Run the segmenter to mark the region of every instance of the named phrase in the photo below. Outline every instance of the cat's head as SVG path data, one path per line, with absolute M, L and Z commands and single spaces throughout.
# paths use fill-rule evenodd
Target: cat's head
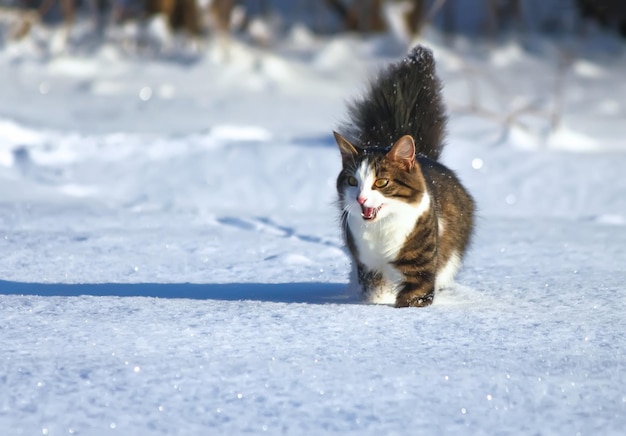
M 334 132 L 335 138 L 342 156 L 342 169 L 337 180 L 337 188 L 339 195 L 340 205 L 344 213 L 354 216 L 361 216 L 365 222 L 374 222 L 402 212 L 407 206 L 416 205 L 420 202 L 425 191 L 425 181 L 415 158 L 415 142 L 409 134 L 398 139 L 388 151 L 370 146 L 363 148 L 356 147 L 338 133 Z

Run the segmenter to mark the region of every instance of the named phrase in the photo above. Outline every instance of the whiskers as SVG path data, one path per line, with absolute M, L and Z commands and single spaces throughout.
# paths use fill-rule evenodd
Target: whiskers
M 339 205 L 341 209 L 341 224 L 344 230 L 347 230 L 348 222 L 349 217 L 354 214 L 353 207 L 348 203 L 339 202 L 341 203 Z

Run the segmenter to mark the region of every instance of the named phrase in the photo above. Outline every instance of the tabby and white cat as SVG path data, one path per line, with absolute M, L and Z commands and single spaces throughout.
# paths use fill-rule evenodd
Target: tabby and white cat
M 342 156 L 342 169 L 337 180 L 337 186 L 344 239 L 353 260 L 352 282 L 367 302 L 382 304 L 392 304 L 397 307 L 426 306 L 432 303 L 435 291 L 451 283 L 467 248 L 473 229 L 474 202 L 455 174 L 437 161 L 442 150 L 446 117 L 441 95 L 441 85 L 435 74 L 435 65 L 431 50 L 417 45 L 403 61 L 392 65 L 371 83 L 369 91 L 362 99 L 353 102 L 349 108 L 350 123 L 334 134 Z

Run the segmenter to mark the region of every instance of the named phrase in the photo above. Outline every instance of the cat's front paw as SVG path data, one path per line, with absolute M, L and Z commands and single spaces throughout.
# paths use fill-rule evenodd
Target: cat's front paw
M 425 307 L 431 305 L 433 301 L 434 294 L 428 294 L 420 296 L 414 295 L 399 295 L 396 300 L 396 305 L 394 306 L 398 308 L 407 307 Z

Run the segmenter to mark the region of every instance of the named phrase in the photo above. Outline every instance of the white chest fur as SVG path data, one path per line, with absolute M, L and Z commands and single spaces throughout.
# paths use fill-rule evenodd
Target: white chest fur
M 371 302 L 382 304 L 394 304 L 397 293 L 397 287 L 403 279 L 402 274 L 391 264 L 397 257 L 404 245 L 408 236 L 412 233 L 419 217 L 430 208 L 430 198 L 426 192 L 418 204 L 410 204 L 392 199 L 387 199 L 382 207 L 386 209 L 384 216 L 371 222 L 365 220 L 357 214 L 351 214 L 348 218 L 348 225 L 354 240 L 357 251 L 358 261 L 371 271 L 381 272 L 383 279 L 379 289 L 372 290 L 371 295 L 365 297 Z

